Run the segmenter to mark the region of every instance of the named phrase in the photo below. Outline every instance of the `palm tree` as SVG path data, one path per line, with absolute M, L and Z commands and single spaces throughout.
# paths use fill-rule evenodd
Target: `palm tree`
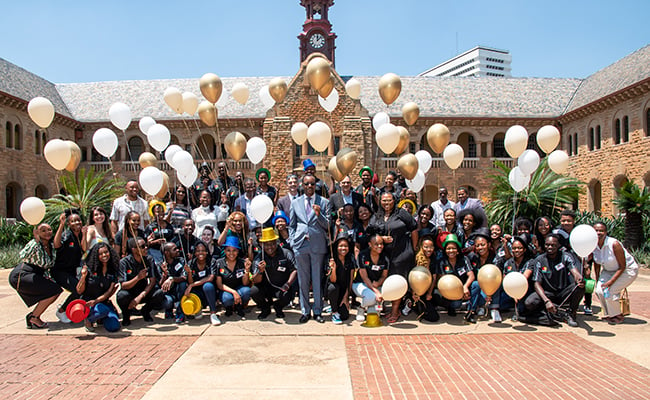
M 123 194 L 125 181 L 112 176 L 112 169 L 104 172 L 95 172 L 91 169 L 87 169 L 80 168 L 76 174 L 67 172 L 62 176 L 60 180 L 64 194 L 56 194 L 49 199 L 44 200 L 47 210 L 45 221 L 49 222 L 53 227 L 58 225 L 58 216 L 62 213 L 69 209 L 77 209 L 81 215 L 84 222 L 91 207 L 100 206 L 107 210 L 110 210 L 113 200 Z
M 533 221 L 540 216 L 549 216 L 554 221 L 558 221 L 560 212 L 577 201 L 579 195 L 584 189 L 584 184 L 575 178 L 557 174 L 548 167 L 547 159 L 544 158 L 537 169 L 531 176 L 529 186 L 517 194 L 511 186 L 508 177 L 511 169 L 498 160 L 492 174 L 488 176 L 493 182 L 490 194 L 492 199 L 486 207 L 486 212 L 491 223 L 497 223 L 503 227 L 504 233 L 512 230 L 513 217 L 525 217 Z
M 641 247 L 644 243 L 644 238 L 643 219 L 644 215 L 650 215 L 650 192 L 647 186 L 642 191 L 639 186 L 627 180 L 620 188 L 616 190 L 618 196 L 614 200 L 614 204 L 625 213 L 625 234 L 624 245 L 629 249 L 636 249 Z

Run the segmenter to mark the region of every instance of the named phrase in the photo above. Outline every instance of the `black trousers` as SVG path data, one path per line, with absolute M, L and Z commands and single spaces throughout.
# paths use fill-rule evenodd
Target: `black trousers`
M 119 290 L 116 295 L 117 302 L 122 312 L 123 318 L 129 318 L 131 314 L 129 307 L 130 302 L 143 291 L 141 288 L 133 288 L 128 290 L 124 289 Z M 141 310 L 143 314 L 151 312 L 152 309 L 159 309 L 162 307 L 164 300 L 164 292 L 159 288 L 155 287 L 146 295 L 140 304 L 143 305 Z
M 295 295 L 291 289 L 286 292 L 271 286 L 268 282 L 264 281 L 251 287 L 251 297 L 262 311 L 269 311 L 272 305 L 276 311 L 281 310 L 288 304 Z
M 69 291 L 70 294 L 65 301 L 61 306 L 62 309 L 65 310 L 70 302 L 79 298 L 76 287 L 78 283 L 78 279 L 76 274 L 68 271 L 65 271 L 53 269 L 51 271 L 51 275 L 55 282 L 63 288 Z
M 584 288 L 579 287 L 574 283 L 561 290 L 556 292 L 544 291 L 545 295 L 558 307 L 564 301 L 564 305 L 568 307 L 570 315 L 575 318 L 580 301 L 584 295 Z M 534 292 L 525 299 L 525 306 L 528 313 L 532 313 L 544 311 L 546 308 L 544 303 L 538 293 Z

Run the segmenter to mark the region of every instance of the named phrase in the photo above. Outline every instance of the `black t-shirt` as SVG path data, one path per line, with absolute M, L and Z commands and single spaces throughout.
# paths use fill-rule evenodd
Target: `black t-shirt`
M 119 230 L 116 234 L 114 238 L 114 243 L 122 248 L 123 235 L 124 230 Z M 146 237 L 143 230 L 139 228 L 138 228 L 136 232 L 136 235 L 146 240 Z M 134 237 L 129 234 L 127 234 L 126 240 L 124 240 L 125 247 L 123 250 L 126 248 L 126 242 L 127 244 L 129 238 Z
M 341 263 L 339 259 L 335 257 L 336 269 L 336 285 L 344 289 L 349 287 L 351 277 L 351 273 L 356 267 L 354 260 L 352 256 L 348 255 L 345 259 L 345 263 Z
M 278 247 L 275 256 L 271 257 L 266 253 L 264 253 L 264 260 L 266 264 L 265 272 L 262 274 L 263 278 L 263 282 L 269 283 L 275 287 L 280 288 L 287 283 L 292 272 L 296 269 L 294 256 L 292 252 Z M 258 266 L 262 259 L 262 255 L 260 252 L 254 259 L 252 272 L 254 273 L 259 270 Z
M 359 269 L 365 269 L 368 277 L 371 282 L 375 282 L 380 280 L 382 276 L 383 270 L 388 270 L 390 266 L 390 262 L 388 258 L 383 253 L 380 255 L 377 263 L 374 263 L 371 258 L 370 249 L 365 250 L 360 252 L 358 258 L 358 265 Z M 363 283 L 363 280 L 358 272 L 354 280 L 355 283 Z
M 202 280 L 207 277 L 211 275 L 215 276 L 216 270 L 216 260 L 208 257 L 206 260 L 206 263 L 204 269 L 200 270 L 196 259 L 194 259 L 189 263 L 192 276 L 193 281 L 196 282 Z
M 167 224 L 164 228 L 160 228 L 159 224 L 154 222 L 148 225 L 145 230 L 145 235 L 144 239 L 147 240 L 149 236 L 153 233 L 155 239 L 159 239 L 164 238 L 167 243 L 173 240 L 174 234 L 174 230 L 171 224 Z M 159 244 L 152 247 L 156 249 L 161 249 L 161 244 Z
M 77 275 L 77 268 L 81 266 L 82 251 L 79 240 L 70 230 L 66 230 L 62 236 L 62 246 L 56 250 L 56 257 L 53 269 L 68 272 Z
M 81 295 L 81 299 L 88 301 L 94 300 L 106 293 L 112 285 L 118 281 L 116 273 L 109 272 L 104 276 L 101 271 L 92 273 L 89 269 L 86 279 L 85 290 Z M 81 279 L 81 273 L 78 278 Z M 106 302 L 111 301 L 107 299 Z
M 221 278 L 223 285 L 227 286 L 232 289 L 236 289 L 242 286 L 244 286 L 243 279 L 246 273 L 243 259 L 237 259 L 235 267 L 232 271 L 227 267 L 227 263 L 225 258 L 221 258 L 216 261 L 216 272 L 215 276 Z
M 478 253 L 472 252 L 467 255 L 467 256 L 473 269 L 476 274 L 480 268 L 484 265 L 489 264 L 497 264 L 495 258 L 494 254 L 491 253 L 489 254 L 485 263 L 481 263 L 480 255 Z
M 473 272 L 473 268 L 471 263 L 467 257 L 460 255 L 458 255 L 455 265 L 452 265 L 446 257 L 439 261 L 438 272 L 439 275 L 453 274 L 460 278 L 461 282 L 465 284 L 469 278 L 468 273 Z
M 168 276 L 174 278 L 185 277 L 186 275 L 184 268 L 185 260 L 181 257 L 176 257 L 172 262 L 167 265 L 168 272 Z
M 138 275 L 142 269 L 147 269 L 147 276 L 151 279 L 157 279 L 158 274 L 157 269 L 153 260 L 150 256 L 144 256 L 142 259 L 143 263 L 138 263 L 135 259 L 133 255 L 128 255 L 120 260 L 118 278 L 118 282 L 123 283 L 131 280 Z M 147 279 L 145 278 L 137 282 L 135 286 L 129 290 L 136 292 L 144 290 L 147 285 Z
M 534 259 L 535 268 L 533 275 L 533 282 L 540 282 L 544 291 L 555 292 L 560 292 L 575 282 L 570 271 L 579 268 L 575 265 L 574 258 L 568 253 L 563 251 L 559 251 L 555 259 L 549 260 L 547 255 L 543 254 Z
M 190 259 L 194 251 L 195 244 L 199 240 L 195 236 L 191 235 L 187 237 L 183 234 L 179 235 L 175 235 L 171 241 L 173 243 L 177 245 L 180 249 L 182 255 L 188 259 Z

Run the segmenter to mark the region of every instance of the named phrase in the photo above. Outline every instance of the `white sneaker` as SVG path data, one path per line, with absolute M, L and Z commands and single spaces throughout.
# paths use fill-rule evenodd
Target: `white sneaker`
M 484 307 L 480 307 L 477 312 L 477 315 L 480 317 L 485 315 L 485 309 Z
M 216 314 L 211 314 L 210 317 L 211 324 L 215 326 L 221 325 L 221 321 L 220 320 Z
M 494 322 L 502 322 L 502 318 L 499 311 L 500 310 L 494 309 L 492 310 L 491 311 L 491 317 Z
M 363 307 L 359 307 L 357 310 L 356 320 L 361 322 L 365 321 L 365 311 Z
M 194 319 L 196 320 L 200 320 L 203 317 L 202 312 L 203 311 L 199 311 L 198 313 L 194 315 Z
M 58 311 L 59 309 L 59 307 L 57 307 L 56 315 L 57 317 L 60 321 L 61 322 L 65 324 L 68 324 L 72 322 L 67 316 L 64 310 L 63 312 Z

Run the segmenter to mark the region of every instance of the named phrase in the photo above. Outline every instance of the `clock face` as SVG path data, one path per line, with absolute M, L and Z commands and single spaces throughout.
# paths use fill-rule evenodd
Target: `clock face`
M 325 43 L 325 38 L 322 34 L 318 33 L 315 33 L 310 37 L 309 42 L 312 47 L 316 49 L 319 49 L 323 47 Z

